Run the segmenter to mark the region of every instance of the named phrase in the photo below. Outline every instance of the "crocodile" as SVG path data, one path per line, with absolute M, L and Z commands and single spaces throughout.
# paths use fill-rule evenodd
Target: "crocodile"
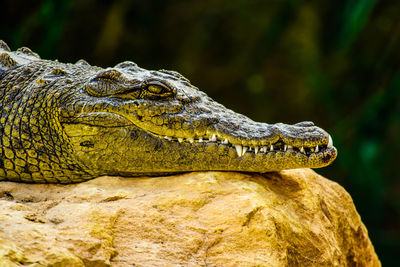
M 280 123 L 271 124 L 255 122 L 247 117 L 233 111 L 214 101 L 178 72 L 166 70 L 153 71 L 141 68 L 133 62 L 126 61 L 106 69 L 90 65 L 82 59 L 73 64 L 41 59 L 39 55 L 25 46 L 13 52 L 4 41 L 0 41 L 0 139 L 1 143 L 0 180 L 30 183 L 77 183 L 104 175 L 129 177 L 142 176 L 160 176 L 192 171 L 233 171 L 262 173 L 297 168 L 316 168 L 328 165 L 336 158 L 337 152 L 328 133 L 308 121 L 291 125 Z

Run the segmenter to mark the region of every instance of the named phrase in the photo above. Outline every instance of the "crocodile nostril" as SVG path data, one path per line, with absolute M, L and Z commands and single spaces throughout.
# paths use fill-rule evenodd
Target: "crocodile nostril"
M 296 124 L 295 125 L 295 126 L 306 127 L 308 127 L 315 126 L 313 122 L 309 121 L 302 121 L 304 122 L 300 122 Z

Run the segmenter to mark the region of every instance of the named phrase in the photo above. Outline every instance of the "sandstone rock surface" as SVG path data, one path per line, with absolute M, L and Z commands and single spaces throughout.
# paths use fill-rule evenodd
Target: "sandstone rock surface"
M 192 173 L 166 177 L 142 178 L 101 177 L 81 184 L 63 185 L 41 185 L 0 182 L 0 266 L 201 266 L 381 266 L 364 227 L 350 197 L 341 186 L 320 176 L 310 169 L 298 169 L 266 174 L 250 174 L 214 172 Z

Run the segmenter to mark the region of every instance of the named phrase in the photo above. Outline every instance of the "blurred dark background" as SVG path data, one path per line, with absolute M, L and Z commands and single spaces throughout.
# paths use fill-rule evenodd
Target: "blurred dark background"
M 198 87 L 220 103 L 257 121 L 294 123 L 308 119 L 330 132 L 339 151 L 338 158 L 331 166 L 316 171 L 341 184 L 352 196 L 377 252 L 384 266 L 395 266 L 400 252 L 400 182 L 396 164 L 400 164 L 400 1 L 356 0 L 321 1 L 317 0 L 254 0 L 190 1 L 176 0 L 133 1 L 126 0 L 104 1 L 87 0 L 71 1 L 32 1 L 10 0 L 1 2 L 0 36 L 13 50 L 26 45 L 46 59 L 57 59 L 63 62 L 74 62 L 82 58 L 91 64 L 106 67 L 128 59 L 134 61 L 144 68 L 177 70 L 187 77 Z

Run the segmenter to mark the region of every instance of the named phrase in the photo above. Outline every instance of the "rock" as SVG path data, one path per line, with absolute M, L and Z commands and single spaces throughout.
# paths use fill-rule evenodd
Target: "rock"
M 166 177 L 140 178 L 101 177 L 84 183 L 67 185 L 24 184 L 9 182 L 0 182 L 0 266 L 111 266 L 381 266 L 351 198 L 341 186 L 320 176 L 310 169 L 299 169 L 261 175 L 229 172 L 214 172 L 190 173 Z

